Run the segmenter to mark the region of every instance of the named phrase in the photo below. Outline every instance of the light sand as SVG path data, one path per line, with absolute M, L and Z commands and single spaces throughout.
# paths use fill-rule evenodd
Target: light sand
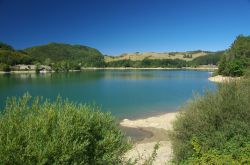
M 144 129 L 147 131 L 151 131 L 154 135 L 153 138 L 149 139 L 145 139 L 142 141 L 136 143 L 131 150 L 126 153 L 126 158 L 139 159 L 139 160 L 138 164 L 142 164 L 143 160 L 147 159 L 152 153 L 154 147 L 157 142 L 159 142 L 160 146 L 158 150 L 157 151 L 157 155 L 155 160 L 153 164 L 158 165 L 164 164 L 171 160 L 172 156 L 172 151 L 171 144 L 169 140 L 167 135 L 167 131 L 172 130 L 172 123 L 176 118 L 177 113 L 166 113 L 168 114 L 158 115 L 160 116 L 151 117 L 144 119 L 133 120 L 125 119 L 120 123 L 121 126 L 128 127 Z
M 125 119 L 119 124 L 122 126 L 136 128 L 144 127 L 148 127 L 161 128 L 167 130 L 171 130 L 172 128 L 172 121 L 176 118 L 176 114 L 178 113 L 166 113 L 168 114 L 158 115 L 160 116 L 150 117 L 145 119 L 141 119 L 133 120 Z
M 241 78 L 239 77 L 227 77 L 219 75 L 216 76 L 207 78 L 210 80 L 210 81 L 220 83 L 227 82 L 233 80 L 237 80 Z

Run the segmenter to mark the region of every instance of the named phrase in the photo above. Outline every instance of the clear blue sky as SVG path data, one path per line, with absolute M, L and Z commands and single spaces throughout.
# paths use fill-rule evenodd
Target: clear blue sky
M 228 48 L 238 34 L 250 35 L 250 0 L 66 0 L 0 0 L 0 40 L 20 49 L 36 45 L 45 44 L 51 42 L 63 42 L 73 44 L 81 44 L 90 46 L 99 49 L 103 54 L 116 55 L 126 52 L 142 52 L 153 51 L 157 52 L 168 51 L 181 51 L 202 49 L 214 51 Z

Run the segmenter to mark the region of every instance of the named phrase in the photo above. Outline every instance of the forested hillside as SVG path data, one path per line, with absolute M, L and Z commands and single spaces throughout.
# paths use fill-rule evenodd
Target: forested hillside
M 0 70 L 6 71 L 10 71 L 12 66 L 20 64 L 47 65 L 52 67 L 56 71 L 66 71 L 72 69 L 79 69 L 82 67 L 104 67 L 105 65 L 104 58 L 102 54 L 96 49 L 90 47 L 79 45 L 74 45 L 58 43 L 52 43 L 45 45 L 31 47 L 23 50 L 16 50 L 9 45 L 4 43 L 0 43 Z
M 96 49 L 90 47 L 79 45 L 74 45 L 58 43 L 50 43 L 50 44 L 32 47 L 24 50 L 28 54 L 33 58 L 40 62 L 47 61 L 47 63 L 56 63 L 60 62 L 63 63 L 68 62 L 73 63 L 76 65 L 88 67 L 97 67 L 104 66 L 104 62 L 103 55 Z

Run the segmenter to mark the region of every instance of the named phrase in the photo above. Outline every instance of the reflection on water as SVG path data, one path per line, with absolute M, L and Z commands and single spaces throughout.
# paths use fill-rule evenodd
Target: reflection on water
M 192 97 L 193 91 L 202 94 L 205 89 L 215 89 L 215 85 L 207 80 L 209 73 L 200 71 L 180 71 L 158 70 L 98 70 L 94 71 L 87 71 L 67 73 L 26 74 L 10 74 L 0 75 L 0 106 L 3 107 L 6 96 L 19 96 L 26 92 L 36 96 L 43 96 L 53 100 L 59 95 L 66 97 L 74 101 L 83 103 L 96 103 L 101 106 L 103 111 L 109 111 L 113 114 L 121 118 L 126 117 L 134 118 L 143 115 L 173 111 L 184 105 L 185 102 Z

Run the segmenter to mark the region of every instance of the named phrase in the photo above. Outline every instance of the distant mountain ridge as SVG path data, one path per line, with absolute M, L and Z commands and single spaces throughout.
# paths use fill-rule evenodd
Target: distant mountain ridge
M 38 66 L 41 65 L 51 66 L 53 70 L 58 71 L 80 70 L 81 68 L 92 67 L 133 67 L 137 68 L 150 67 L 195 67 L 201 65 L 216 65 L 225 51 L 218 52 L 214 52 L 199 50 L 183 52 L 164 52 L 160 53 L 154 52 L 148 52 L 142 53 L 138 52 L 132 53 L 125 53 L 119 56 L 110 56 L 104 55 L 98 50 L 94 48 L 88 46 L 80 45 L 74 45 L 63 43 L 59 43 L 53 42 L 48 44 L 30 47 L 22 50 L 17 50 L 13 49 L 10 45 L 2 43 L 0 45 L 0 70 L 10 70 L 11 66 L 22 64 L 30 65 L 30 64 Z
M 199 57 L 204 56 L 215 53 L 215 52 L 199 50 L 194 50 L 196 51 L 177 52 L 147 52 L 139 53 L 141 52 L 129 53 L 125 53 L 118 56 L 105 56 L 105 62 L 109 62 L 121 60 L 125 60 L 140 61 L 146 59 L 155 60 L 170 59 L 175 60 L 173 59 L 178 59 L 188 61 L 190 61 L 194 59 Z

